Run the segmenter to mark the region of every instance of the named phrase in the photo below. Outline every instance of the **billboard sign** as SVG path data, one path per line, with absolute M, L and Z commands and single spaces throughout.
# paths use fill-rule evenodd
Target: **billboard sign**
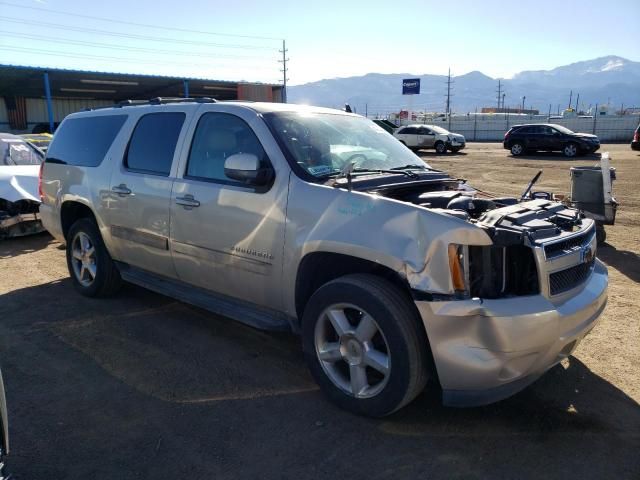
M 420 78 L 414 78 L 412 79 L 403 79 L 402 84 L 402 95 L 411 95 L 420 94 Z

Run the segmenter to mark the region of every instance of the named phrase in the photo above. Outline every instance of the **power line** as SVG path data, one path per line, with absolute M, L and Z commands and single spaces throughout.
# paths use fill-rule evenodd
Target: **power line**
M 82 54 L 62 53 L 55 51 L 29 48 L 25 47 L 2 47 L 0 50 L 5 50 L 30 53 L 41 53 L 56 57 L 66 57 L 83 59 L 116 60 L 120 62 L 140 64 L 161 65 L 166 66 L 166 63 L 149 61 L 136 59 L 125 59 L 118 57 Z M 177 65 L 197 67 L 202 67 L 202 64 L 171 61 L 171 65 Z M 270 68 L 263 67 L 261 68 L 257 68 L 253 65 L 248 65 L 247 68 L 253 71 L 258 70 L 273 70 Z M 237 65 L 219 64 L 215 65 L 207 64 L 208 67 L 213 66 L 219 67 L 230 66 L 237 68 Z
M 151 53 L 170 54 L 184 56 L 210 57 L 238 59 L 264 59 L 264 57 L 256 56 L 239 55 L 211 54 L 193 52 L 170 50 L 164 50 L 136 47 L 116 45 L 94 42 L 89 42 L 63 38 L 25 34 L 18 32 L 5 31 L 4 33 L 11 35 L 11 38 L 16 37 L 32 39 L 65 44 L 87 46 L 93 46 L 97 48 L 104 48 L 117 50 L 142 52 Z
M 103 35 L 114 36 L 124 38 L 138 39 L 165 43 L 169 42 L 176 43 L 194 45 L 204 45 L 214 47 L 245 49 L 270 50 L 277 50 L 277 48 L 254 45 L 230 44 L 225 44 L 186 40 L 173 38 L 165 38 L 142 35 L 120 33 L 104 30 L 62 25 L 54 23 L 28 20 L 19 19 L 14 17 L 10 17 L 0 16 L 0 19 L 9 22 L 30 25 L 36 25 L 45 26 L 50 28 L 89 33 L 95 33 Z
M 223 33 L 215 32 L 203 31 L 173 27 L 133 22 L 106 18 L 62 11 L 33 6 L 29 6 L 11 3 L 11 2 L 0 1 L 0 4 L 18 8 L 20 8 L 41 11 L 49 13 L 60 14 L 80 18 L 89 19 L 125 25 L 174 31 L 185 33 L 193 33 L 217 36 L 223 36 L 241 38 L 246 38 L 268 40 L 281 40 L 281 38 Z

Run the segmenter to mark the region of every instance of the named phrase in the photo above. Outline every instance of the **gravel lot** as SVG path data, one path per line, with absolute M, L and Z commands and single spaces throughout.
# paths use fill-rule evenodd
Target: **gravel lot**
M 613 188 L 621 204 L 616 226 L 608 228 L 608 244 L 597 253 L 610 267 L 610 301 L 601 322 L 570 358 L 518 395 L 492 406 L 470 409 L 443 408 L 433 388 L 397 414 L 381 420 L 362 419 L 335 408 L 320 394 L 304 366 L 298 339 L 292 335 L 263 333 L 130 285 L 113 300 L 90 300 L 75 294 L 68 279 L 63 249 L 46 234 L 0 242 L 0 358 L 8 396 L 12 450 L 8 464 L 18 479 L 252 478 L 640 478 L 640 189 L 640 156 L 626 145 L 604 145 L 602 151 L 610 151 L 619 177 Z M 537 189 L 569 193 L 569 166 L 593 164 L 598 155 L 569 162 L 550 154 L 513 159 L 499 144 L 471 144 L 466 151 L 441 157 L 424 152 L 425 160 L 489 192 L 517 195 L 540 167 L 545 171 Z

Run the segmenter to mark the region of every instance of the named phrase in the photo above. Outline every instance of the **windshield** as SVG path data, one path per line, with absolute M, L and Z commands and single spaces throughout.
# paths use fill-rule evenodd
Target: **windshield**
M 429 128 L 437 133 L 441 134 L 445 134 L 445 135 L 450 133 L 449 131 L 441 127 L 437 126 L 430 126 Z
M 429 169 L 428 165 L 387 132 L 369 120 L 361 117 L 336 114 L 298 112 L 266 113 L 265 118 L 279 141 L 287 150 L 300 167 L 315 177 L 323 177 L 338 173 L 349 163 L 353 163 L 355 169 L 387 170 L 404 168 Z
M 44 159 L 44 153 L 33 146 L 22 140 L 17 138 L 0 138 L 0 165 L 40 165 Z
M 567 134 L 573 134 L 574 132 L 569 129 L 565 127 L 560 125 L 554 124 L 553 127 L 554 128 L 562 133 Z

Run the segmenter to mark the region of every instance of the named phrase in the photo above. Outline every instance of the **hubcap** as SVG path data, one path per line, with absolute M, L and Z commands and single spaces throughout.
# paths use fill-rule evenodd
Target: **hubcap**
M 314 340 L 317 356 L 327 377 L 340 389 L 357 398 L 369 398 L 378 394 L 386 385 L 391 371 L 389 347 L 383 333 L 374 318 L 354 304 L 337 304 L 329 307 L 322 313 L 316 324 Z
M 512 153 L 516 155 L 519 155 L 522 151 L 522 146 L 518 144 L 516 144 L 512 146 Z
M 96 257 L 95 248 L 91 241 L 90 237 L 85 232 L 78 232 L 74 238 L 71 245 L 72 253 L 72 257 L 71 261 L 75 277 L 80 284 L 86 287 L 90 286 L 94 281 L 97 273 L 96 266 Z
M 576 145 L 569 145 L 565 147 L 565 154 L 568 156 L 574 156 L 577 152 L 577 148 L 574 146 Z

